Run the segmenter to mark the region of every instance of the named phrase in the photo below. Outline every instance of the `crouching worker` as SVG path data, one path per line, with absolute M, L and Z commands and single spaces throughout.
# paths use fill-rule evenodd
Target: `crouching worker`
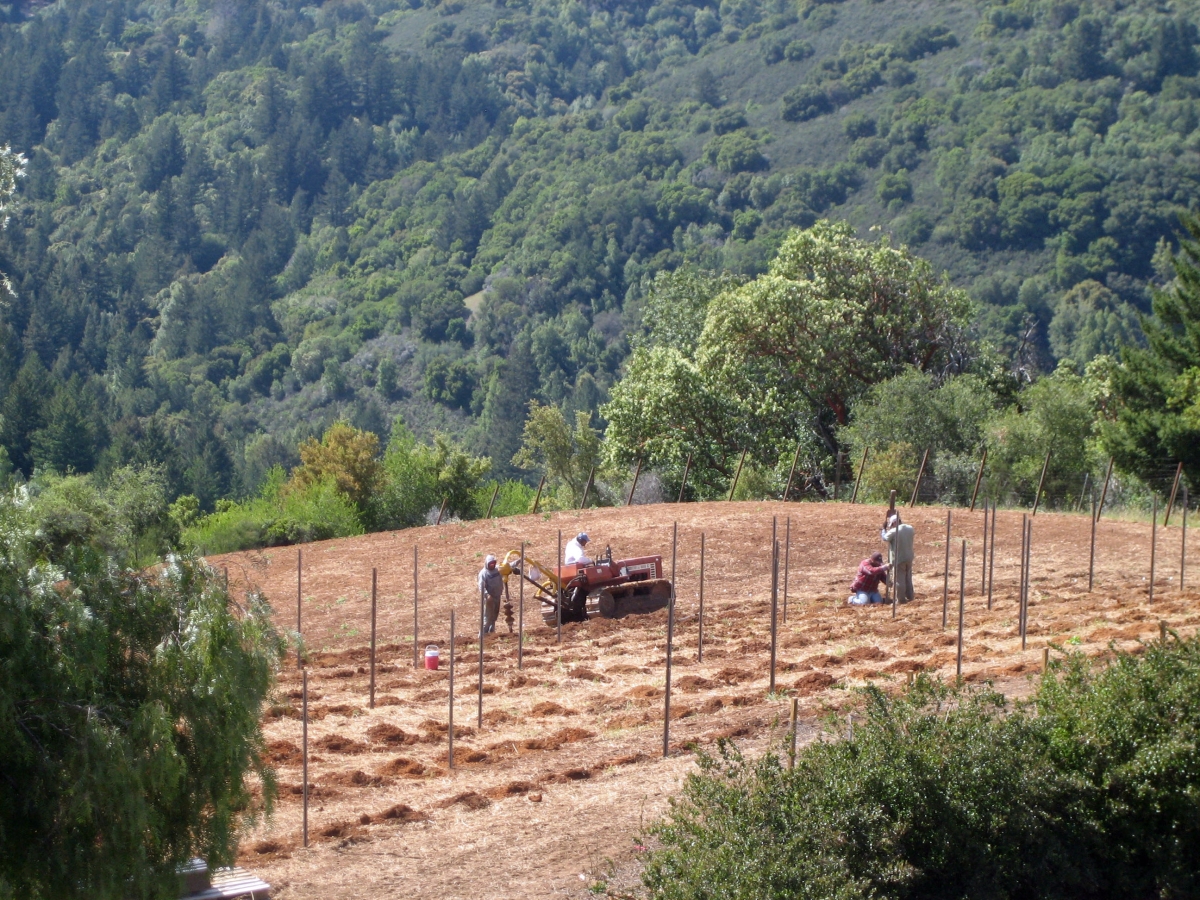
M 883 558 L 881 552 L 875 552 L 867 559 L 861 562 L 855 579 L 851 587 L 852 594 L 847 602 L 851 605 L 858 605 L 879 604 L 884 602 L 879 590 L 879 583 L 887 583 L 887 575 L 890 565 L 883 562 Z

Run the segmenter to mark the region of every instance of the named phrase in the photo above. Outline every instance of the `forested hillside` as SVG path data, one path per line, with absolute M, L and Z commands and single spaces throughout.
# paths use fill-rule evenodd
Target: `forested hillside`
M 977 301 L 971 328 L 1007 367 L 1034 375 L 1142 340 L 1136 312 L 1149 310 L 1149 284 L 1169 278 L 1165 241 L 1174 241 L 1178 213 L 1200 198 L 1199 2 L 912 0 L 657 2 L 546 0 L 395 2 L 65 0 L 0 4 L 0 141 L 28 158 L 0 245 L 0 267 L 14 287 L 0 333 L 0 439 L 13 468 L 88 471 L 151 463 L 163 466 L 171 495 L 194 494 L 204 510 L 223 497 L 256 494 L 273 465 L 296 465 L 300 443 L 340 418 L 385 437 L 398 414 L 422 440 L 441 430 L 510 476 L 531 400 L 594 414 L 606 400 L 642 327 L 646 293 L 656 272 L 688 268 L 760 275 L 790 229 L 827 217 L 912 246 Z

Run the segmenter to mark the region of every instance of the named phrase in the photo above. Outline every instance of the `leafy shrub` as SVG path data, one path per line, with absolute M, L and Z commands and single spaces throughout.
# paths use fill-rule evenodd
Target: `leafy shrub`
M 950 687 L 921 677 L 914 688 L 895 698 L 869 687 L 851 738 L 815 741 L 799 753 L 791 772 L 774 752 L 752 762 L 723 742 L 716 757 L 705 756 L 667 817 L 651 830 L 663 845 L 649 857 L 643 880 L 656 900 L 783 898 L 874 898 L 1049 897 L 1062 898 L 1189 897 L 1200 887 L 1193 849 L 1200 844 L 1200 710 L 1200 639 L 1151 644 L 1143 656 L 1121 655 L 1110 668 L 1095 668 L 1083 654 L 1070 657 L 1043 680 L 1032 704 L 1013 706 L 989 688 Z
M 827 94 L 822 88 L 812 85 L 802 85 L 785 93 L 782 98 L 782 117 L 788 121 L 800 122 L 815 118 L 832 110 L 832 104 Z
M 531 511 L 536 492 L 534 488 L 520 481 L 509 480 L 500 484 L 492 511 L 492 517 L 501 517 L 527 514 Z M 486 482 L 474 490 L 473 495 L 476 506 L 482 514 L 486 514 L 496 487 L 496 482 Z

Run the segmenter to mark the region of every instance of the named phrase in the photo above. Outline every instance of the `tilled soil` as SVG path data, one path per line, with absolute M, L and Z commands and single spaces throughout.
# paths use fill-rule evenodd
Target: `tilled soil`
M 1159 528 L 1154 603 L 1149 602 L 1150 528 L 1147 524 L 1100 522 L 1093 592 L 1088 592 L 1089 518 L 1043 512 L 1034 519 L 1028 637 L 1022 650 L 1016 612 L 1022 512 L 999 513 L 991 610 L 981 585 L 982 512 L 953 511 L 945 628 L 946 509 L 903 510 L 916 529 L 915 601 L 896 610 L 845 605 L 857 562 L 880 546 L 881 507 L 763 502 L 644 506 L 451 524 L 303 546 L 301 620 L 309 671 L 309 847 L 302 848 L 300 679 L 294 657 L 286 664 L 264 722 L 270 760 L 278 775 L 280 799 L 273 819 L 243 841 L 240 862 L 274 885 L 276 898 L 521 898 L 585 895 L 635 878 L 645 827 L 658 818 L 695 764 L 694 752 L 725 736 L 757 753 L 784 739 L 791 696 L 800 697 L 802 742 L 854 701 L 854 686 L 899 687 L 920 670 L 955 677 L 961 539 L 967 540 L 963 675 L 1017 696 L 1028 693 L 1047 645 L 1101 655 L 1157 638 L 1161 621 L 1187 635 L 1200 623 L 1199 592 L 1179 592 L 1181 529 Z M 528 557 L 552 564 L 560 528 L 564 542 L 581 529 L 619 557 L 661 553 L 671 571 L 672 524 L 678 522 L 677 593 L 668 756 L 663 755 L 667 613 L 563 626 L 561 644 L 526 590 L 524 663 L 518 666 L 517 637 L 504 627 L 485 644 L 480 708 L 477 574 L 486 553 L 502 554 L 526 541 Z M 280 627 L 296 628 L 297 548 L 280 548 L 211 558 L 238 590 L 256 586 L 272 601 Z M 782 542 L 790 516 L 786 620 L 780 599 L 774 693 L 770 692 L 770 544 L 773 516 Z M 419 650 L 438 644 L 443 668 L 435 672 L 413 667 L 413 547 L 417 548 Z M 448 767 L 449 619 L 456 612 L 454 768 Z M 378 569 L 376 707 L 369 708 L 371 567 Z M 703 660 L 698 660 L 701 533 L 705 534 Z

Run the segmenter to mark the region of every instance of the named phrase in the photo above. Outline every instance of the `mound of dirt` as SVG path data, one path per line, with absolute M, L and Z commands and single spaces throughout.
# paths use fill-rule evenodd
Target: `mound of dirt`
M 457 805 L 461 805 L 472 811 L 483 809 L 491 805 L 491 800 L 487 797 L 474 791 L 465 791 L 445 800 L 441 801 L 436 805 L 440 808 L 448 808 Z
M 397 757 L 380 767 L 379 774 L 385 776 L 397 776 L 418 777 L 427 773 L 426 766 L 418 761 L 404 757 Z
M 834 684 L 836 679 L 828 673 L 820 671 L 815 671 L 806 674 L 797 680 L 792 687 L 802 696 L 816 693 L 829 687 Z
M 564 716 L 572 716 L 577 715 L 577 711 L 561 705 L 552 701 L 544 701 L 537 704 L 530 709 L 529 715 L 537 717 Z
M 339 734 L 328 734 L 314 741 L 312 746 L 317 749 L 337 754 L 349 755 L 367 752 L 370 748 L 365 744 Z
M 717 683 L 701 676 L 685 676 L 676 682 L 676 687 L 680 690 L 686 692 L 697 692 L 711 689 L 717 687 Z
M 367 735 L 371 741 L 389 746 L 399 746 L 416 744 L 421 739 L 416 735 L 407 733 L 397 726 L 387 723 L 381 723 L 368 728 Z
M 486 796 L 493 800 L 499 800 L 528 793 L 535 790 L 537 785 L 531 782 L 525 781 L 513 781 L 504 785 L 491 788 L 483 792 Z
M 390 782 L 386 779 L 378 775 L 372 776 L 360 770 L 332 773 L 323 777 L 324 782 L 330 784 L 353 787 L 376 786 L 381 786 Z
M 858 662 L 882 660 L 888 658 L 888 655 L 877 647 L 873 646 L 863 646 L 851 649 L 844 656 L 845 662 Z
M 638 700 L 652 700 L 660 698 L 664 696 L 664 689 L 650 685 L 638 685 L 626 692 L 626 696 Z
M 276 766 L 280 765 L 297 764 L 302 761 L 302 752 L 300 748 L 290 741 L 284 740 L 272 740 L 267 745 L 265 758 L 268 763 Z

